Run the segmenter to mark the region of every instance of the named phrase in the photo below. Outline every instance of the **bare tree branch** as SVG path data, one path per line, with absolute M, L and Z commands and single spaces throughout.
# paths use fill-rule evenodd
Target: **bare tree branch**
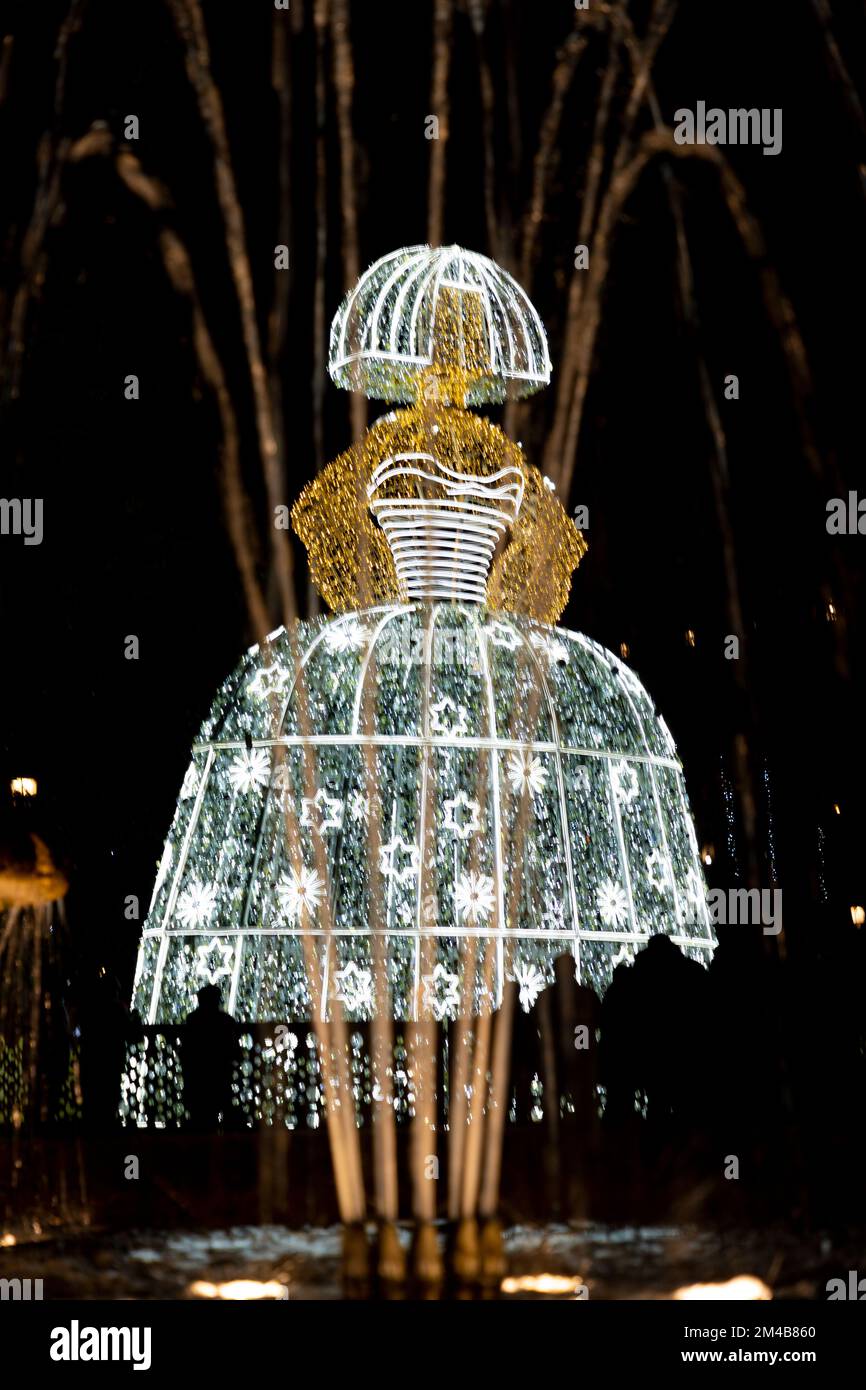
M 433 19 L 433 58 L 430 97 L 431 113 L 438 119 L 438 138 L 430 141 L 430 161 L 428 191 L 428 241 L 432 247 L 442 244 L 443 231 L 447 142 L 449 134 L 449 107 L 448 92 L 453 16 L 453 0 L 434 0 Z
M 297 618 L 291 546 L 286 531 L 275 526 L 276 508 L 286 505 L 285 479 L 281 473 L 280 455 L 259 332 L 252 275 L 248 255 L 243 217 L 238 197 L 221 96 L 212 74 L 207 34 L 198 0 L 167 0 L 184 47 L 186 70 L 197 101 L 200 115 L 211 146 L 218 199 L 223 218 L 229 264 L 239 304 L 243 337 L 252 382 L 258 440 L 269 506 L 269 532 L 284 620 L 287 625 Z

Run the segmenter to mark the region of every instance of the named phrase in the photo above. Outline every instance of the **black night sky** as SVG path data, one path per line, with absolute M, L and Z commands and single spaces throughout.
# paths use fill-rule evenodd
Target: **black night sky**
M 750 685 L 743 697 L 722 654 L 726 625 L 721 551 L 708 464 L 712 447 L 698 385 L 693 344 L 678 307 L 673 228 L 658 161 L 645 172 L 618 225 L 570 500 L 590 507 L 589 545 L 562 622 L 629 654 L 680 745 L 702 842 L 715 844 L 718 881 L 730 880 L 720 769 L 728 766 L 731 732 L 746 718 L 754 768 L 768 771 L 773 822 L 760 810 L 763 856 L 772 837 L 792 951 L 803 932 L 863 900 L 863 537 L 827 537 L 826 501 L 863 486 L 866 129 L 830 68 L 810 4 L 715 6 L 693 0 L 682 5 L 654 69 L 664 119 L 684 104 L 783 108 L 783 152 L 772 158 L 751 147 L 726 151 L 764 233 L 768 259 L 792 305 L 805 343 L 812 389 L 800 406 L 813 432 L 821 471 L 810 468 L 790 377 L 762 299 L 762 264 L 748 259 L 727 214 L 714 170 L 697 161 L 676 161 L 695 272 L 701 343 L 727 432 L 731 505 Z M 10 536 L 0 541 L 3 677 L 0 687 L 0 785 L 23 773 L 40 779 L 40 819 L 71 868 L 70 916 L 83 969 L 107 962 L 128 986 L 140 927 L 122 914 L 128 893 L 146 901 L 193 737 L 219 682 L 252 639 L 223 519 L 217 472 L 218 417 L 195 364 L 188 307 L 168 285 L 157 243 L 157 218 L 118 181 L 111 159 L 96 155 L 67 164 L 44 244 L 44 273 L 29 302 L 17 388 L 6 372 L 2 414 L 2 495 L 44 498 L 45 540 L 36 548 Z M 189 248 L 203 305 L 230 379 L 242 434 L 242 464 L 266 554 L 267 528 L 250 393 L 210 156 L 166 5 L 90 2 L 70 46 L 63 109 L 54 114 L 54 42 L 66 5 L 7 5 L 14 45 L 0 109 L 5 140 L 2 229 L 4 323 L 18 283 L 43 133 L 75 142 L 101 122 L 122 147 L 125 116 L 138 115 L 137 158 L 171 193 L 170 222 Z M 389 249 L 426 240 L 431 54 L 428 4 L 353 4 L 354 150 L 361 267 Z M 215 76 L 223 96 L 263 334 L 267 334 L 279 213 L 279 118 L 271 82 L 272 6 L 205 3 Z M 291 212 L 288 318 L 280 361 L 289 503 L 313 472 L 313 324 L 316 224 L 315 37 L 308 5 L 284 20 L 290 30 L 291 144 L 284 166 Z M 485 49 L 496 92 L 494 197 L 506 253 L 523 216 L 554 54 L 574 20 L 568 3 L 492 5 Z M 548 327 L 555 374 L 602 60 L 589 52 L 567 100 L 533 282 L 527 287 Z M 484 209 L 482 113 L 475 38 L 465 9 L 455 15 L 445 238 L 491 255 Z M 326 320 L 344 293 L 337 130 L 329 94 L 325 130 L 327 217 Z M 838 11 L 836 31 L 854 85 L 866 84 L 866 13 Z M 327 382 L 324 457 L 333 458 L 350 440 L 348 397 Z M 553 404 L 553 388 L 532 401 L 520 425 L 530 459 L 538 463 Z M 740 400 L 722 399 L 726 374 L 739 376 Z M 141 400 L 124 400 L 126 374 L 140 377 Z M 140 660 L 124 660 L 126 635 L 140 638 Z

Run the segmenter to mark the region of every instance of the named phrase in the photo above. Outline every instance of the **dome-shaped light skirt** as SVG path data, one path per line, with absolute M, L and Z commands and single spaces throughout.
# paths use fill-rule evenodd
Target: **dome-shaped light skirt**
M 475 1011 L 499 1004 L 505 979 L 515 979 L 525 1008 L 551 980 L 554 958 L 569 951 L 579 981 L 603 993 L 618 962 L 630 960 L 652 933 L 667 932 L 693 958 L 706 963 L 715 944 L 682 773 L 669 733 L 632 670 L 587 637 L 471 605 L 427 602 L 383 608 L 300 624 L 295 636 L 309 716 L 302 736 L 296 678 L 286 631 L 251 650 L 219 692 L 195 745 L 163 856 L 141 942 L 133 1001 L 145 1021 L 183 1020 L 203 983 L 218 983 L 225 1006 L 241 1021 L 308 1019 L 314 996 L 326 1012 L 338 999 L 350 1019 L 365 1019 L 386 1001 L 397 1018 L 454 1016 L 464 998 Z M 365 745 L 374 749 L 382 850 L 371 863 Z M 371 915 L 383 924 L 388 981 L 376 980 L 370 934 Z M 304 742 L 315 763 L 317 796 L 303 783 Z M 287 851 L 286 814 L 297 822 L 301 857 Z M 318 975 L 311 996 L 307 971 Z

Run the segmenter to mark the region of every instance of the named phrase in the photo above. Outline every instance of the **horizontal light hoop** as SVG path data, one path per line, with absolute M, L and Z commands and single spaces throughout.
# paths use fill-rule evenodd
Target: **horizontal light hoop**
M 567 928 L 544 931 L 527 929 L 433 928 L 426 927 L 419 933 L 417 928 L 370 929 L 301 927 L 294 923 L 275 928 L 239 927 L 224 928 L 210 924 L 196 929 L 146 928 L 142 936 L 162 939 L 165 935 L 175 938 L 274 936 L 309 937 L 319 938 L 332 937 L 366 939 L 375 936 L 390 938 L 419 939 L 424 938 L 514 940 L 527 939 L 541 941 L 563 939 L 601 942 L 610 944 L 625 943 L 647 943 L 651 938 L 651 933 L 611 932 Z M 668 938 L 676 945 L 714 950 L 716 943 L 704 937 L 687 937 L 680 935 Z
M 276 738 L 252 739 L 249 746 L 256 748 L 338 746 L 360 745 L 418 747 L 469 747 L 533 753 L 558 753 L 582 757 L 635 762 L 682 771 L 682 763 L 677 759 L 626 750 L 606 750 L 567 745 L 546 740 L 527 742 L 479 736 L 451 737 L 444 735 L 367 735 L 357 732 L 348 734 L 284 735 Z M 193 745 L 193 752 L 201 753 L 245 750 L 248 746 L 245 740 L 218 740 L 211 742 L 200 742 Z

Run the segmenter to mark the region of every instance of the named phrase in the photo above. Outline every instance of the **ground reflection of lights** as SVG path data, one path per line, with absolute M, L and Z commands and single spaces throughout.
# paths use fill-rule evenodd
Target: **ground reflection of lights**
M 670 1296 L 675 1300 L 694 1301 L 767 1301 L 773 1298 L 772 1292 L 768 1286 L 755 1276 L 741 1275 L 722 1283 L 695 1284 L 681 1287 Z
M 190 1285 L 188 1292 L 192 1297 L 233 1301 L 284 1300 L 288 1298 L 288 1288 L 277 1280 L 261 1281 L 246 1279 L 238 1279 L 217 1284 L 202 1280 L 197 1280 Z
M 580 1277 L 556 1274 L 543 1273 L 534 1275 L 510 1276 L 502 1280 L 501 1292 L 508 1295 L 523 1293 L 529 1293 L 554 1296 L 571 1295 L 577 1297 L 586 1297 L 586 1287 Z

